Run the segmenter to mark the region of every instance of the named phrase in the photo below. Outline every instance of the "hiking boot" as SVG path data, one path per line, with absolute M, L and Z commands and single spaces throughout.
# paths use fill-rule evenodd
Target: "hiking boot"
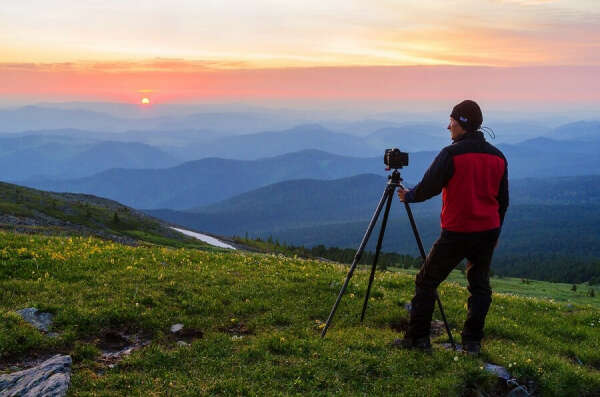
M 406 337 L 403 339 L 397 339 L 392 343 L 392 347 L 395 347 L 403 349 L 416 349 L 425 351 L 430 352 L 431 350 L 431 345 L 429 337 L 413 338 Z
M 468 354 L 476 356 L 480 354 L 481 348 L 481 343 L 476 341 L 463 341 L 463 345 L 462 347 L 464 352 Z

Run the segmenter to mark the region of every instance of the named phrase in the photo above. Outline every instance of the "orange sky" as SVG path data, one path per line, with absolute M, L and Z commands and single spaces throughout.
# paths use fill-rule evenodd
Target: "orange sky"
M 224 0 L 219 2 L 187 0 L 141 2 L 70 0 L 30 0 L 3 4 L 0 16 L 0 98 L 4 103 L 13 99 L 22 101 L 101 100 L 136 102 L 146 95 L 155 103 L 203 100 L 247 100 L 268 98 L 377 99 L 433 100 L 468 96 L 499 101 L 521 100 L 598 102 L 600 55 L 600 0 L 457 0 L 452 2 L 433 0 L 333 0 L 327 1 Z
M 265 69 L 213 70 L 198 66 L 194 68 L 185 64 L 180 67 L 171 66 L 169 70 L 141 71 L 104 71 L 94 67 L 74 71 L 70 67 L 29 65 L 0 66 L 0 96 L 16 98 L 20 96 L 42 99 L 61 97 L 66 100 L 83 99 L 136 103 L 143 97 L 149 97 L 153 103 L 180 102 L 199 100 L 244 100 L 277 98 L 288 99 L 335 99 L 445 100 L 460 97 L 474 97 L 482 100 L 504 102 L 519 101 L 566 102 L 600 102 L 600 67 L 521 67 L 513 68 L 446 66 L 414 66 L 332 67 Z

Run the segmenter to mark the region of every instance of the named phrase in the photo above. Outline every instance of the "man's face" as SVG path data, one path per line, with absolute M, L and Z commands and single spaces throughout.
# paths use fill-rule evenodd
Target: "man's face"
M 450 116 L 450 121 L 448 126 L 447 129 L 450 130 L 452 140 L 455 140 L 467 132 L 463 128 L 456 120 L 451 117 Z

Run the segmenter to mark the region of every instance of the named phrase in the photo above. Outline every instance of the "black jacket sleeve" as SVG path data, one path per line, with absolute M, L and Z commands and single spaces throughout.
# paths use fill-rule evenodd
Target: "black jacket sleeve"
M 452 157 L 447 149 L 443 149 L 436 157 L 424 175 L 420 183 L 408 192 L 405 197 L 405 202 L 421 202 L 426 200 L 439 194 L 452 176 L 454 171 Z
M 509 199 L 508 176 L 508 171 L 507 162 L 504 158 L 505 164 L 505 171 L 503 177 L 501 181 L 498 195 L 497 199 L 499 204 L 499 211 L 501 226 L 503 225 L 505 214 L 509 205 Z

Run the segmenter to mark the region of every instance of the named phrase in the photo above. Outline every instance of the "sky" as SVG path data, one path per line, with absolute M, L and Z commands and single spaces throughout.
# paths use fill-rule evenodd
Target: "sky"
M 201 101 L 306 100 L 387 100 L 427 102 L 469 97 L 497 103 L 600 104 L 600 1 L 596 0 L 301 0 L 155 0 L 146 2 L 117 0 L 3 0 L 0 10 L 0 102 L 93 100 L 135 103 L 147 96 L 154 104 Z

